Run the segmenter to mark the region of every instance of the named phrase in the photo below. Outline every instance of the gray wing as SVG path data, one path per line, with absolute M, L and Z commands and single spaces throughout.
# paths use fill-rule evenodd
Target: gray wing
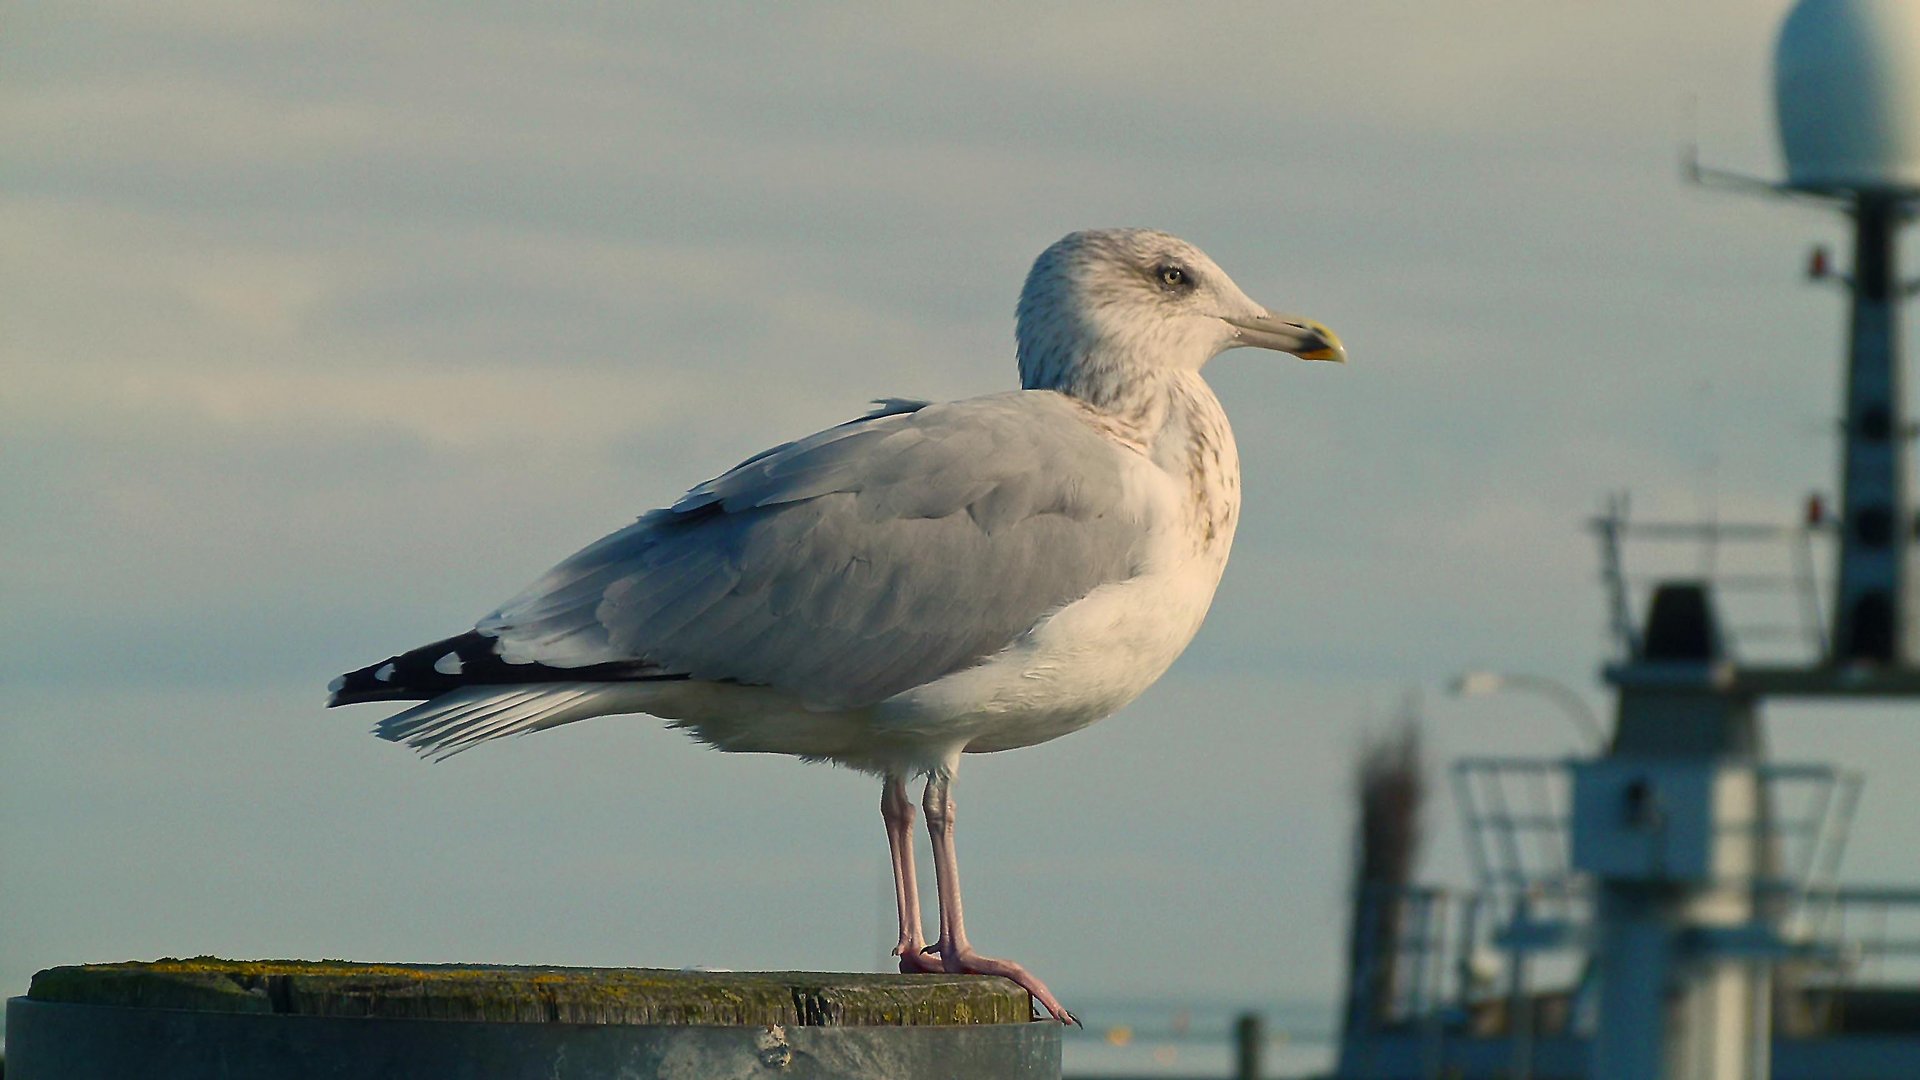
M 505 660 L 567 667 L 628 660 L 698 679 L 771 686 L 828 707 L 867 705 L 970 665 L 1004 647 L 1045 615 L 1102 585 L 1135 575 L 1145 554 L 1146 523 L 1125 505 L 1123 450 L 1087 426 L 1076 404 L 1050 391 L 1020 391 L 936 405 L 889 401 L 875 414 L 763 453 L 571 557 L 477 626 L 498 640 Z

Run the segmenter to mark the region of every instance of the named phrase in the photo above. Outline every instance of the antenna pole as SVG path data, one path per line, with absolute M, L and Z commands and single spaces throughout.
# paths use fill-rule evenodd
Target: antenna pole
M 1846 381 L 1838 578 L 1834 608 L 1833 662 L 1903 665 L 1913 663 L 1920 640 L 1912 628 L 1916 612 L 1911 565 L 1915 524 L 1905 455 L 1910 430 L 1906 419 L 1899 335 L 1898 233 L 1905 208 L 1899 194 L 1860 192 L 1853 201 L 1855 246 L 1848 372 Z

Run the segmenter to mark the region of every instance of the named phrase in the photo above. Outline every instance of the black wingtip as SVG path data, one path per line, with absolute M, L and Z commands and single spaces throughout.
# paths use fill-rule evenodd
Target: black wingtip
M 412 685 L 412 680 L 400 677 L 402 656 L 396 656 L 339 676 L 328 685 L 327 708 L 375 701 L 424 700 L 435 693 Z
M 498 638 L 476 631 L 437 641 L 337 677 L 329 687 L 328 707 L 383 701 L 427 700 L 464 687 L 483 685 L 524 684 L 557 681 L 646 681 L 686 679 L 686 673 L 663 671 L 659 666 L 642 660 L 609 662 L 570 668 L 555 667 L 535 662 L 511 664 L 498 654 Z

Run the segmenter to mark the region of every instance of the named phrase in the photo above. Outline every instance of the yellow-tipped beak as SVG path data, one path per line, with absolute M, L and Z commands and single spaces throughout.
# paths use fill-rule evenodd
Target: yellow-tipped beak
M 1326 325 L 1310 320 L 1301 320 L 1304 325 L 1318 333 L 1324 342 L 1320 347 L 1294 353 L 1302 359 L 1316 361 L 1328 361 L 1345 364 L 1347 357 L 1346 351 L 1337 334 Z
M 1236 345 L 1264 348 L 1287 352 L 1306 360 L 1346 362 L 1346 352 L 1338 336 L 1325 325 L 1314 320 L 1263 313 L 1250 317 L 1229 317 L 1224 320 L 1235 329 Z

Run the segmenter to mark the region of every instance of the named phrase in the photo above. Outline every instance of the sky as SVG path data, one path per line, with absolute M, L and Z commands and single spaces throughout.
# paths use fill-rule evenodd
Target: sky
M 1684 186 L 1678 152 L 1691 131 L 1710 164 L 1776 177 L 1767 66 L 1782 2 L 1398 3 L 744 6 L 129 0 L 17 7 L 0 42 L 0 522 L 0 908 L 0 987 L 17 994 L 42 966 L 202 953 L 395 961 L 874 969 L 894 937 L 877 784 L 845 770 L 708 751 L 646 717 L 602 718 L 429 765 L 367 733 L 380 710 L 321 708 L 331 676 L 466 627 L 562 556 L 755 451 L 863 412 L 871 397 L 955 398 L 1012 387 L 1012 304 L 1031 258 L 1073 228 L 1145 224 L 1198 243 L 1255 299 L 1335 326 L 1352 356 L 1344 370 L 1243 350 L 1207 369 L 1236 427 L 1247 499 L 1236 549 L 1207 625 L 1176 667 L 1132 707 L 1067 740 L 967 761 L 956 786 L 972 938 L 1036 970 L 1062 996 L 1331 1001 L 1337 992 L 1355 751 L 1415 701 L 1436 770 L 1461 753 L 1569 754 L 1579 732 L 1540 700 L 1447 697 L 1450 676 L 1484 666 L 1563 679 L 1604 712 L 1605 616 L 1586 519 L 1616 490 L 1643 516 L 1793 521 L 1807 491 L 1831 490 L 1843 301 L 1799 277 L 1808 245 L 1844 239 L 1825 211 Z M 1908 880 L 1916 819 L 1898 780 L 1920 757 L 1900 709 L 1774 710 L 1770 735 L 1780 756 L 1871 767 L 1849 871 L 1869 881 Z M 1463 849 L 1438 779 L 1424 870 L 1463 883 Z

